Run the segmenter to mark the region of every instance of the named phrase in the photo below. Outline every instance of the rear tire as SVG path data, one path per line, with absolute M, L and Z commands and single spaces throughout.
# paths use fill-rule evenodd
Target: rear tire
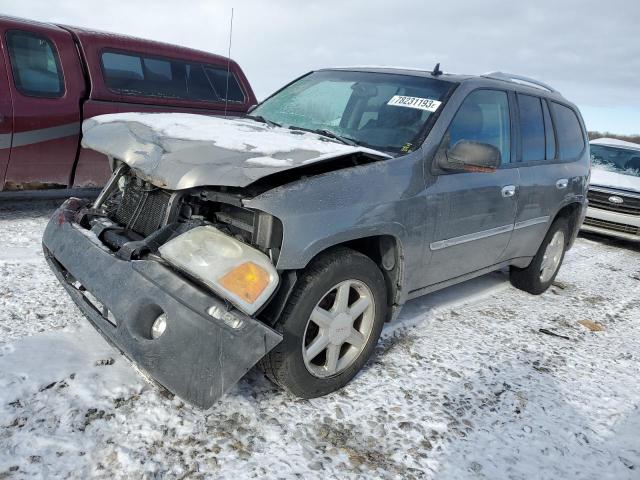
M 262 360 L 261 366 L 268 378 L 278 385 L 301 398 L 312 398 L 325 395 L 341 388 L 349 382 L 364 365 L 371 355 L 379 338 L 387 313 L 386 285 L 382 273 L 375 263 L 365 255 L 350 249 L 341 247 L 324 254 L 312 262 L 300 278 L 275 328 L 283 335 L 283 341 Z
M 528 267 L 524 268 L 510 267 L 510 280 L 513 286 L 519 289 L 535 295 L 542 294 L 553 283 L 562 263 L 569 238 L 569 231 L 568 220 L 564 217 L 560 217 L 553 222 L 546 235 L 536 254 Z

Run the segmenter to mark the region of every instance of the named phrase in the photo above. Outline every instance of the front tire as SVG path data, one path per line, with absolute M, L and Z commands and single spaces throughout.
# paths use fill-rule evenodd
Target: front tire
M 300 278 L 276 327 L 283 336 L 283 341 L 264 358 L 261 364 L 266 374 L 273 382 L 297 396 L 304 398 L 312 398 L 325 395 L 343 387 L 356 375 L 372 354 L 381 332 L 387 313 L 386 285 L 382 273 L 375 263 L 363 254 L 347 248 L 337 248 L 313 261 Z
M 563 217 L 559 217 L 553 222 L 538 251 L 528 267 L 524 268 L 510 267 L 510 281 L 514 287 L 535 295 L 543 294 L 553 282 L 563 261 L 569 236 L 569 228 L 567 219 Z

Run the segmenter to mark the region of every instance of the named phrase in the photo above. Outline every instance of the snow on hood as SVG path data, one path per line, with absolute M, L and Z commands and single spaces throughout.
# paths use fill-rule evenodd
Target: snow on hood
M 589 143 L 593 145 L 598 145 L 618 147 L 635 150 L 640 150 L 640 144 L 626 141 L 613 138 L 597 138 L 599 139 L 591 140 Z
M 625 190 L 640 193 L 640 177 L 615 172 L 601 169 L 594 167 L 591 171 L 591 177 L 590 184 L 594 186 L 598 186 Z
M 336 157 L 360 152 L 383 158 L 390 158 L 386 153 L 366 148 L 345 145 L 316 134 L 276 127 L 245 118 L 224 118 L 182 113 L 122 113 L 97 116 L 83 122 L 83 147 L 92 149 L 125 162 L 143 178 L 156 186 L 176 190 L 202 186 L 234 186 L 243 187 L 269 174 Z

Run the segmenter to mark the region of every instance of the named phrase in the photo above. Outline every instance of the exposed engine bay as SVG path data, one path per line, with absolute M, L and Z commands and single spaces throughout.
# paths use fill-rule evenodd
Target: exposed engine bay
M 79 224 L 95 233 L 102 243 L 123 259 L 138 259 L 156 252 L 159 247 L 171 239 L 195 227 L 209 225 L 230 236 L 265 253 L 275 263 L 278 257 L 282 240 L 282 223 L 271 215 L 244 207 L 242 201 L 252 196 L 241 189 L 228 187 L 198 188 L 185 191 L 171 191 L 159 188 L 139 178 L 125 165 L 120 165 L 103 191 L 91 207 L 81 211 L 77 220 Z

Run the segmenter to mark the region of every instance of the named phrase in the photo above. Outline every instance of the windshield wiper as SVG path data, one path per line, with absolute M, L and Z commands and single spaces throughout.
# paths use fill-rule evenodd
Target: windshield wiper
M 260 115 L 246 115 L 246 117 L 262 123 L 264 123 L 272 127 L 281 127 L 281 125 L 277 123 L 267 119 Z
M 290 126 L 289 129 L 294 130 L 299 130 L 319 134 L 319 135 L 334 139 L 344 144 L 352 146 L 358 146 L 359 144 L 358 142 L 350 138 L 339 135 L 329 130 L 325 129 L 310 129 L 302 127 L 294 126 Z

